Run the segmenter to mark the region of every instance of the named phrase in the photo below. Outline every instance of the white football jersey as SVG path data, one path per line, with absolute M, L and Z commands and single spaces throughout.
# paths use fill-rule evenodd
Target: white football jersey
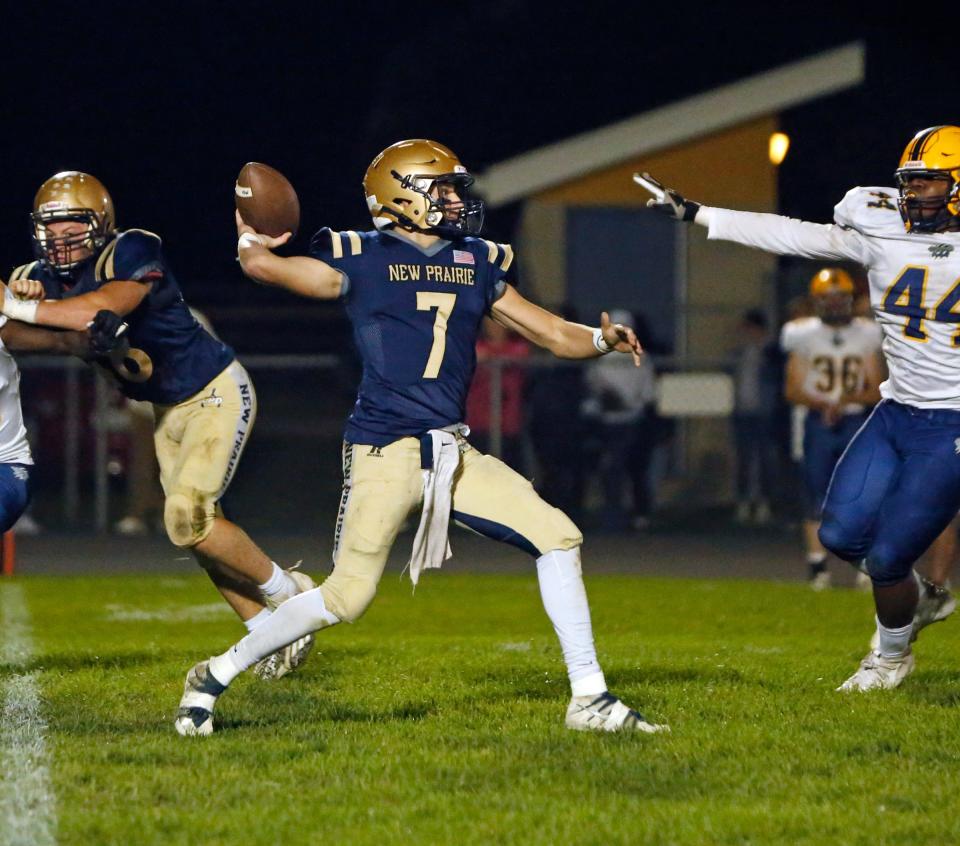
M 0 463 L 11 463 L 34 464 L 27 440 L 20 402 L 19 383 L 20 379 L 19 370 L 15 360 L 9 351 L 0 339 Z M 0 328 L 7 322 L 6 316 L 0 316 Z
M 881 385 L 881 395 L 899 402 L 927 408 L 960 408 L 960 232 L 934 233 L 907 233 L 897 207 L 897 191 L 891 188 L 853 188 L 835 208 L 835 224 L 816 224 L 776 215 L 708 208 L 705 215 L 711 239 L 728 240 L 776 253 L 831 260 L 850 260 L 862 264 L 868 271 L 871 302 L 883 335 L 883 349 L 890 377 Z
M 803 388 L 805 392 L 812 395 L 835 400 L 843 393 L 853 393 L 863 390 L 868 359 L 881 353 L 882 331 L 874 321 L 859 317 L 854 318 L 848 325 L 830 326 L 817 317 L 804 317 L 786 323 L 781 330 L 781 347 L 785 353 L 797 355 L 809 364 Z M 843 409 L 844 414 L 860 414 L 866 409 L 862 404 L 846 404 Z

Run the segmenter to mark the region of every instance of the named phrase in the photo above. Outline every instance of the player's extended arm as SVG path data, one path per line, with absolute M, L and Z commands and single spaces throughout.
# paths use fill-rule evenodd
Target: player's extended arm
M 29 325 L 18 321 L 7 321 L 0 330 L 0 338 L 8 349 L 14 352 L 41 353 L 72 355 L 86 359 L 91 357 L 87 333 L 73 331 L 62 331 Z
M 855 231 L 833 224 L 818 224 L 773 214 L 744 212 L 706 206 L 687 199 L 677 192 L 662 185 L 648 174 L 636 174 L 633 180 L 654 195 L 647 203 L 648 207 L 676 220 L 693 221 L 708 228 L 708 238 L 731 241 L 781 255 L 793 255 L 832 260 L 849 260 L 864 263 L 862 237 Z
M 127 315 L 139 305 L 149 292 L 152 283 L 136 281 L 116 280 L 105 284 L 97 290 L 63 300 L 24 301 L 14 296 L 12 292 L 4 286 L 1 312 L 13 320 L 53 327 L 80 331 L 84 330 L 100 310 L 109 310 L 121 315 Z
M 498 323 L 516 332 L 529 341 L 549 351 L 560 358 L 577 359 L 591 358 L 613 351 L 632 354 L 635 364 L 639 366 L 642 349 L 632 328 L 610 322 L 606 311 L 601 314 L 601 327 L 594 328 L 570 322 L 532 303 L 519 294 L 513 286 L 507 285 L 504 293 L 492 306 L 492 316 Z
M 242 221 L 238 212 L 236 218 L 238 233 L 238 257 L 243 273 L 258 283 L 280 287 L 302 296 L 320 299 L 336 299 L 340 295 L 343 277 L 340 272 L 319 259 L 305 256 L 284 257 L 275 255 L 271 250 L 285 243 L 290 237 L 289 233 L 277 238 L 258 233 Z

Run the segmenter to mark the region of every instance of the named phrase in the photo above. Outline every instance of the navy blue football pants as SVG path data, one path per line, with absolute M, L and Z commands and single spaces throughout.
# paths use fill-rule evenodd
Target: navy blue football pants
M 24 512 L 30 500 L 30 493 L 29 474 L 31 469 L 28 465 L 2 463 L 0 467 L 0 533 L 5 532 L 13 526 Z
M 868 417 L 866 413 L 845 415 L 834 427 L 826 426 L 818 412 L 811 410 L 806 416 L 804 427 L 802 472 L 806 502 L 806 514 L 808 519 L 819 521 L 823 504 L 834 469 L 847 446 Z
M 921 409 L 884 399 L 850 443 L 834 471 L 825 499 L 819 537 L 825 547 L 842 559 L 852 562 L 863 560 L 875 585 L 894 586 L 909 576 L 913 565 L 960 510 L 960 411 L 945 409 Z

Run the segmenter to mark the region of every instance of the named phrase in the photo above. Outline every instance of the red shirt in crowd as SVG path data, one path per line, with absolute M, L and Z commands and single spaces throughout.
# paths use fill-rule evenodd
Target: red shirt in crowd
M 530 346 L 523 338 L 511 337 L 504 340 L 490 340 L 482 337 L 477 343 L 478 364 L 467 399 L 466 423 L 477 433 L 490 432 L 492 367 L 485 363 L 493 359 L 522 362 L 530 356 Z M 526 370 L 523 366 L 506 364 L 501 366 L 501 383 L 502 397 L 501 430 L 503 436 L 508 437 L 520 434 L 523 422 L 523 395 L 526 378 Z

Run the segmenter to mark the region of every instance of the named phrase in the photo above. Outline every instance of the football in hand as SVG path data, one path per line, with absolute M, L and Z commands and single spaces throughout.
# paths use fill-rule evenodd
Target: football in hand
M 235 205 L 243 221 L 258 232 L 275 238 L 289 232 L 295 235 L 298 229 L 300 220 L 300 206 L 298 197 L 293 187 L 283 174 L 268 165 L 256 162 L 248 162 L 241 170 L 235 185 Z

